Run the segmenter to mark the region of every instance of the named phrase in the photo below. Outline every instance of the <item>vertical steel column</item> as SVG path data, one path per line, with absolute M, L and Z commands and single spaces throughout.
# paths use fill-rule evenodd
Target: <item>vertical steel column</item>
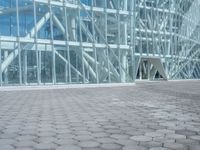
M 127 66 L 127 61 L 128 63 L 127 57 L 127 50 L 123 50 L 121 54 L 122 59 L 121 57 L 122 69 L 122 73 L 121 78 L 122 76 L 122 82 L 126 82 L 127 80 L 127 69 L 128 71 Z M 122 29 L 123 33 L 123 37 L 122 35 L 123 39 L 122 44 L 127 45 L 127 40 L 128 36 L 127 31 L 127 17 L 126 19 L 123 15 L 124 20 L 125 20 L 123 24 L 123 31 Z M 128 11 L 127 10 L 128 5 L 127 0 L 124 0 L 124 4 L 123 9 L 124 11 Z M 121 22 L 120 23 L 121 25 Z
M 4 73 L 4 81 L 7 85 L 8 83 L 8 67 L 6 67 L 4 71 L 1 72 Z M 8 51 L 6 50 L 5 49 L 3 55 L 5 56 L 3 56 L 5 60 L 8 56 Z M 1 63 L 1 65 L 2 65 L 2 64 Z
M 152 38 L 151 36 L 152 40 L 152 52 L 154 56 L 155 54 L 155 36 L 154 32 L 155 28 L 154 30 L 154 24 L 153 20 L 152 20 L 151 21 L 151 32 Z M 152 19 L 154 18 L 155 14 L 153 14 L 154 10 L 153 9 L 153 4 L 152 3 L 154 2 L 151 2 L 151 19 Z
M 147 4 L 146 6 L 147 0 L 144 0 L 144 10 L 146 23 L 145 24 L 145 31 L 146 45 L 146 52 L 148 57 L 149 53 L 149 48 L 148 35 L 147 31 L 148 25 L 147 12 Z
M 83 47 L 82 43 L 83 45 L 82 41 L 83 41 L 82 37 L 82 33 L 81 20 L 81 1 L 79 0 L 78 10 L 78 14 L 79 26 L 79 32 L 80 40 L 79 45 L 80 43 L 79 47 L 80 45 L 81 55 L 82 69 L 83 78 L 83 82 L 84 84 L 86 80 L 85 79 L 85 73 L 84 60 L 83 61 L 84 57 L 83 55 L 84 51 Z
M 41 55 L 39 54 L 38 47 L 37 38 L 38 40 L 37 35 L 37 30 L 36 26 L 37 22 L 36 24 L 37 20 L 36 4 L 35 0 L 33 2 L 34 16 L 34 33 L 35 31 L 34 41 L 36 54 L 36 58 L 37 72 L 37 84 L 40 85 L 41 83 Z
M 120 21 L 120 12 L 119 14 L 120 8 L 120 1 L 118 1 L 117 4 L 117 35 L 118 33 L 117 39 L 117 43 L 118 57 L 119 68 L 120 78 L 119 82 L 125 82 L 124 79 L 125 81 L 124 77 L 122 80 L 122 73 L 121 58 L 121 52 L 120 45 L 121 39 L 120 41 L 121 37 L 120 30 L 121 32 L 120 28 L 121 30 L 120 25 L 121 27 Z
M 144 47 L 142 46 L 143 44 L 142 32 L 141 27 L 140 23 L 141 25 L 140 21 L 138 21 L 138 25 L 139 31 L 138 30 L 139 34 L 139 51 L 140 55 L 139 62 L 140 60 L 139 65 L 139 79 L 142 80 L 142 62 L 141 58 L 143 53 L 143 49 L 142 48 Z M 141 14 L 140 11 L 141 13 L 141 8 L 139 6 L 141 4 L 138 4 L 138 14 L 138 18 L 141 19 Z
M 2 55 L 1 42 L 2 42 L 1 39 L 1 31 L 0 34 L 0 86 L 2 86 L 2 81 L 3 83 L 2 76 Z M 0 27 L 1 29 L 1 24 Z
M 164 52 L 163 50 L 164 59 L 166 59 L 167 51 L 167 43 L 166 30 L 166 24 L 165 22 L 163 26 L 164 30 Z M 162 22 L 167 21 L 167 17 L 168 18 L 166 11 L 165 13 L 165 9 L 164 6 L 162 10 L 163 16 L 165 16 L 166 20 L 165 20 Z
M 136 15 L 136 1 L 134 0 L 130 0 L 130 17 L 131 31 L 131 35 L 130 46 L 132 65 L 131 63 L 132 67 L 132 69 L 133 73 L 132 71 L 133 76 L 132 79 L 134 83 L 136 77 L 136 73 L 135 58 L 135 39 L 136 41 L 135 36 L 136 38 L 135 34 L 136 26 L 135 27 Z
M 50 17 L 50 28 L 51 32 L 50 30 L 51 34 L 51 43 L 52 57 L 52 83 L 55 84 L 56 84 L 56 75 L 55 60 L 55 55 L 54 40 L 54 36 L 53 23 L 53 19 L 52 18 L 53 14 L 52 9 L 51 0 L 48 0 L 49 7 Z
M 175 66 L 173 72 L 175 72 L 179 69 L 176 68 L 178 68 L 177 57 L 176 51 L 178 50 L 177 47 L 177 40 L 178 36 L 177 35 L 177 31 L 174 29 L 173 32 L 175 33 L 174 36 L 174 42 L 173 40 L 174 44 L 173 50 L 174 48 L 173 52 L 174 58 L 175 62 L 174 60 L 175 64 L 174 63 Z M 178 24 L 178 15 L 176 14 L 174 14 L 174 18 L 175 16 L 174 21 L 175 21 L 174 26 L 176 26 L 172 28 L 176 28 L 177 28 Z
M 104 0 L 104 17 L 105 23 L 104 21 L 105 30 L 105 34 L 104 32 L 105 36 L 105 42 L 108 43 L 107 36 L 107 0 Z M 110 67 L 109 60 L 109 55 L 108 46 L 106 46 L 106 54 L 107 58 L 108 72 L 108 82 L 111 83 Z
M 0 86 L 2 86 L 2 55 L 1 42 L 1 34 L 0 36 Z
M 169 43 L 167 39 L 167 31 L 166 33 L 167 27 L 167 22 L 169 19 L 169 15 L 168 17 L 169 11 L 168 14 L 164 11 L 164 6 L 163 8 L 163 15 L 164 13 L 166 18 L 167 18 L 166 22 L 164 26 L 164 36 L 165 44 L 164 48 L 165 46 L 164 51 L 164 57 L 165 71 L 167 76 L 168 74 L 167 60 L 168 50 L 168 45 Z
M 173 49 L 173 36 L 172 34 L 173 20 L 172 16 L 173 17 L 171 10 L 172 12 L 173 4 L 173 0 L 169 0 L 169 20 L 170 18 L 169 22 L 170 20 L 169 24 L 170 22 L 169 26 L 170 38 L 169 46 L 169 50 L 168 54 L 171 55 L 171 59 L 170 57 L 171 60 L 169 60 L 169 57 L 168 60 L 168 66 L 167 64 L 168 69 L 172 69 L 169 67 L 173 67 L 172 66 L 169 62 L 170 61 L 172 62 L 173 58 L 174 60 Z M 168 74 L 168 79 L 170 77 L 170 73 L 168 71 L 167 76 Z
M 150 79 L 151 76 L 150 75 L 151 64 L 149 60 L 147 60 L 147 77 L 149 81 Z
M 19 84 L 22 85 L 22 76 L 21 61 L 21 48 L 20 37 L 20 33 L 19 29 L 20 31 L 19 26 L 19 5 L 18 0 L 16 0 L 16 17 L 17 21 L 16 19 L 17 25 L 17 36 L 18 50 L 18 57 L 19 71 Z
M 71 65 L 70 59 L 70 55 L 69 40 L 68 25 L 68 18 L 67 14 L 66 1 L 64 1 L 63 4 L 64 14 L 65 28 L 65 36 L 66 40 L 65 38 L 66 44 L 67 55 L 68 63 L 68 67 L 66 63 L 66 68 L 65 68 L 67 72 L 67 67 L 68 69 L 68 82 L 71 83 L 71 68 L 70 63 Z
M 156 22 L 156 27 L 157 33 L 157 37 L 156 42 L 157 40 L 156 45 L 156 52 L 159 56 L 160 52 L 160 42 L 159 38 L 160 40 L 159 27 L 159 17 L 158 4 L 159 0 L 156 0 L 156 20 L 155 18 Z
M 162 54 L 163 56 L 162 49 L 162 43 L 163 45 L 162 40 L 162 36 L 160 27 L 158 26 L 158 32 L 157 30 L 159 37 L 159 56 L 160 58 Z M 160 23 L 159 22 L 161 18 L 161 12 L 158 11 L 159 7 L 158 9 L 159 0 L 157 0 L 157 6 L 158 16 L 159 18 L 157 24 L 159 25 Z
M 27 82 L 27 51 L 28 50 L 24 49 L 24 54 L 23 52 L 24 56 L 23 60 L 24 62 L 23 63 L 24 67 L 23 65 L 24 69 L 24 74 L 23 72 L 24 79 L 24 83 L 26 86 Z
M 93 44 L 93 48 L 95 60 L 95 64 L 96 74 L 96 82 L 98 85 L 99 81 L 99 71 L 97 61 L 97 51 L 95 46 L 96 42 L 95 37 L 96 36 L 95 32 L 95 28 L 94 24 L 95 26 L 94 17 L 94 9 L 93 11 L 94 5 L 94 0 L 90 0 L 92 1 L 91 8 L 91 13 L 92 21 L 91 19 L 92 23 L 92 30 L 93 42 L 92 40 Z
M 78 71 L 78 58 L 79 58 L 77 54 L 75 54 L 75 57 L 76 61 L 75 62 L 76 68 Z M 79 83 L 79 75 L 77 71 L 76 78 L 76 82 Z

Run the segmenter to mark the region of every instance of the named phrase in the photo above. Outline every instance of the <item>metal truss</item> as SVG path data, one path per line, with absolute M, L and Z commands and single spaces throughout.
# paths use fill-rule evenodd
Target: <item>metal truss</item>
M 199 10 L 200 4 L 199 0 L 129 0 L 31 0 L 0 0 L 0 84 L 3 85 L 56 84 L 91 83 L 118 83 L 133 82 L 137 79 L 147 79 L 151 80 L 160 79 L 170 80 L 175 79 L 195 79 L 200 78 L 200 12 Z

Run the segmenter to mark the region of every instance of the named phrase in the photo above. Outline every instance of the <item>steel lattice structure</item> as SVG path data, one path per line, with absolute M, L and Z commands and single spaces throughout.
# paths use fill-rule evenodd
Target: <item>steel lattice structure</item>
M 21 85 L 38 84 L 49 84 L 93 83 L 112 83 L 133 82 L 137 79 L 148 79 L 153 80 L 158 78 L 169 79 L 193 79 L 200 78 L 200 0 L 101 0 L 0 0 L 0 81 L 1 85 L 10 85 L 17 84 Z

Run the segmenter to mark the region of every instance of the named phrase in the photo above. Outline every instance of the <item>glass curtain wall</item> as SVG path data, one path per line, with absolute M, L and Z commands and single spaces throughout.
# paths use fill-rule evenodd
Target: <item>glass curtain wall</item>
M 2 86 L 11 85 L 32 85 L 55 84 L 68 84 L 131 83 L 138 79 L 147 79 L 151 80 L 162 79 L 168 80 L 175 79 L 193 79 L 200 78 L 200 52 L 199 48 L 200 44 L 199 40 L 200 14 L 198 0 L 180 0 L 176 1 L 170 0 L 100 0 L 0 0 L 0 83 Z

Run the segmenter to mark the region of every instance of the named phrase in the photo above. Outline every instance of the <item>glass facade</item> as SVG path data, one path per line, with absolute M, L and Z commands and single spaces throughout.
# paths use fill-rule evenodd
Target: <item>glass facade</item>
M 106 83 L 129 83 L 133 82 L 137 79 L 146 79 L 153 80 L 162 78 L 166 80 L 179 79 L 195 79 L 200 78 L 200 4 L 199 0 L 105 0 L 0 0 L 0 82 L 1 86 L 8 85 L 69 84 Z

